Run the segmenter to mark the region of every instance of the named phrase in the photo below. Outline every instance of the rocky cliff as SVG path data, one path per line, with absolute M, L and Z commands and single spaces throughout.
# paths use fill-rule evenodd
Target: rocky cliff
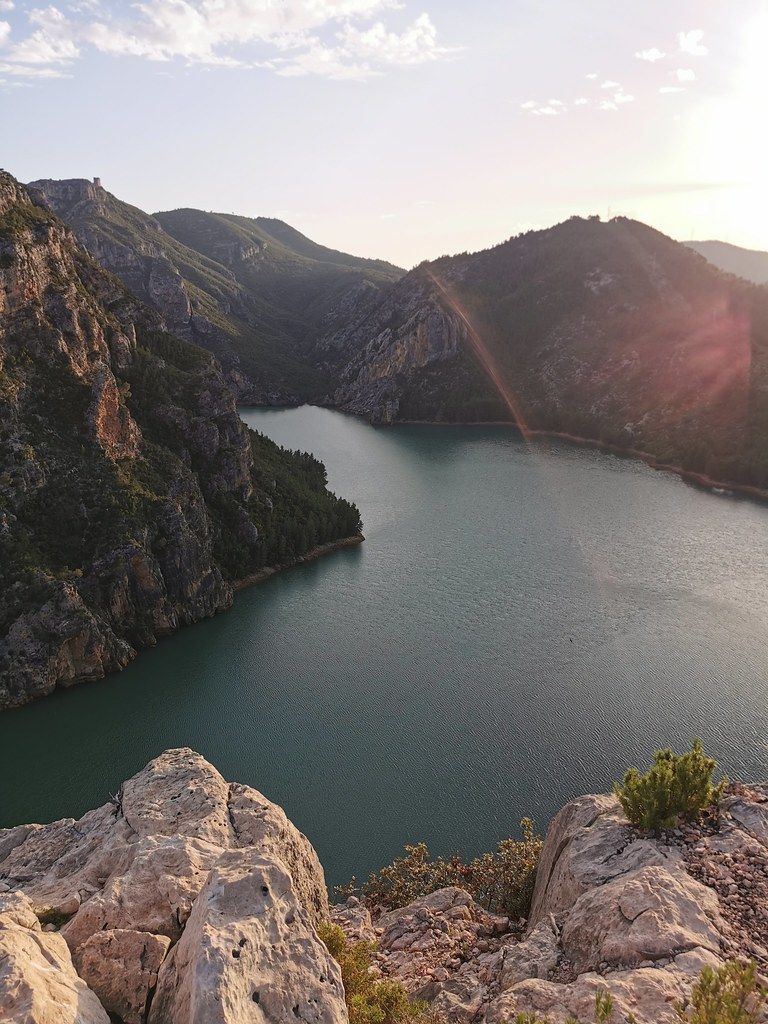
M 314 350 L 319 322 L 332 322 L 337 309 L 363 301 L 403 273 L 386 262 L 360 259 L 319 246 L 279 220 L 255 219 L 181 209 L 151 216 L 115 197 L 100 185 L 83 179 L 56 180 L 42 179 L 30 184 L 32 194 L 72 227 L 79 242 L 100 265 L 123 281 L 133 293 L 159 313 L 167 330 L 212 352 L 221 362 L 229 384 L 239 400 L 253 404 L 292 404 L 321 396 L 329 385 L 327 352 Z
M 267 565 L 292 561 L 314 546 L 359 532 L 358 510 L 327 492 L 323 467 L 311 459 L 285 452 L 244 428 L 217 364 L 210 355 L 161 330 L 161 319 L 90 259 L 78 245 L 69 229 L 8 175 L 0 174 L 0 708 L 22 703 L 60 686 L 95 678 L 125 666 L 139 648 L 154 643 L 158 636 L 230 606 L 234 581 Z
M 349 360 L 327 402 L 380 423 L 401 420 L 476 421 L 505 420 L 517 423 L 523 431 L 560 432 L 648 453 L 658 460 L 721 479 L 764 486 L 768 483 L 768 291 L 722 273 L 684 246 L 639 223 L 620 218 L 607 223 L 573 218 L 554 228 L 522 235 L 490 250 L 423 263 L 325 338 L 325 343 L 348 351 Z
M 79 819 L 0 830 L 0 1020 L 70 1024 L 104 1024 L 109 1018 L 129 1024 L 240 1024 L 251 1021 L 345 1024 L 348 1020 L 339 968 L 317 936 L 317 926 L 329 917 L 322 869 L 309 842 L 266 797 L 247 786 L 229 784 L 194 751 L 166 751 L 121 787 L 109 802 Z M 520 1013 L 544 1015 L 553 1024 L 594 1021 L 595 992 L 606 990 L 614 999 L 610 1022 L 677 1023 L 676 1002 L 685 1003 L 702 968 L 739 956 L 755 959 L 762 974 L 768 969 L 768 785 L 729 787 L 719 817 L 651 839 L 631 831 L 614 797 L 587 795 L 567 805 L 551 823 L 542 853 L 530 919 L 522 924 L 483 911 L 461 888 L 442 889 L 394 912 L 370 911 L 355 898 L 329 911 L 351 939 L 376 941 L 375 972 L 400 983 L 450 1023 L 501 1024 Z
M 226 783 L 214 768 L 190 750 L 168 751 L 123 785 L 114 800 L 78 819 L 0 831 L 0 1012 L 0 1021 L 107 1023 L 109 1013 L 126 1024 L 210 1024 L 258 1020 L 335 1024 L 347 1020 L 339 969 L 316 934 L 316 926 L 329 915 L 324 877 L 313 848 L 276 806 L 250 787 Z M 38 918 L 50 922 L 42 932 Z

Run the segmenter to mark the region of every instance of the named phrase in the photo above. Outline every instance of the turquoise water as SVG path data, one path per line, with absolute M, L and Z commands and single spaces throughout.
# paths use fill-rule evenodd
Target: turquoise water
M 250 783 L 281 804 L 316 846 L 333 884 L 392 860 L 405 843 L 425 840 L 435 853 L 476 853 L 517 832 L 520 817 L 530 813 L 542 827 L 568 797 L 607 788 L 631 762 L 644 763 L 657 745 L 687 746 L 695 733 L 734 777 L 768 778 L 768 508 L 740 499 L 712 495 L 633 461 L 560 443 L 525 444 L 511 428 L 407 426 L 380 429 L 331 411 L 306 407 L 296 410 L 246 411 L 246 421 L 286 446 L 310 450 L 327 464 L 331 488 L 359 503 L 367 542 L 289 571 L 238 595 L 234 610 L 166 639 L 117 677 L 72 689 L 0 716 L 0 825 L 76 814 L 105 801 L 121 781 L 167 746 L 190 745 L 212 760 L 227 778 Z

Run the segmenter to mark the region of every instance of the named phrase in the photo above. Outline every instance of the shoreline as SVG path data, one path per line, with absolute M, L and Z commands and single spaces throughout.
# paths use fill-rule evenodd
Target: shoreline
M 514 421 L 482 421 L 460 422 L 413 420 L 397 420 L 380 426 L 414 425 L 448 427 L 504 426 L 515 429 L 523 438 L 548 439 L 555 439 L 608 452 L 623 457 L 633 458 L 643 462 L 654 470 L 672 473 L 706 490 L 724 492 L 726 496 L 739 494 L 768 503 L 768 489 L 730 481 L 717 480 L 705 474 L 669 463 L 660 462 L 657 456 L 639 449 L 622 447 L 614 444 L 565 432 L 534 429 L 523 431 Z
M 270 566 L 266 566 L 254 573 L 236 580 L 230 581 L 235 593 L 264 581 L 281 572 L 291 568 L 317 560 L 333 551 L 358 545 L 364 542 L 365 538 L 363 534 L 356 534 L 316 546 L 300 556 L 290 561 Z
M 532 430 L 527 432 L 532 437 L 554 438 L 606 451 L 616 455 L 634 458 L 643 462 L 653 469 L 672 473 L 707 490 L 724 492 L 728 494 L 741 494 L 764 501 L 768 501 L 768 490 L 755 486 L 729 481 L 721 481 L 708 476 L 707 474 L 688 469 L 669 463 L 660 462 L 653 454 L 635 448 L 623 448 L 617 445 L 563 432 Z
M 384 423 L 374 423 L 364 415 L 333 406 L 322 405 L 317 407 L 353 416 L 366 422 L 373 427 L 418 426 L 443 427 L 483 427 L 498 426 L 511 427 L 524 438 L 556 439 L 583 446 L 609 452 L 618 456 L 638 459 L 654 470 L 673 473 L 686 481 L 711 492 L 723 492 L 725 496 L 743 495 L 761 502 L 768 502 L 768 489 L 732 481 L 717 480 L 703 473 L 659 461 L 657 456 L 642 450 L 618 445 L 566 432 L 535 429 L 523 431 L 517 423 L 511 420 L 461 421 L 399 419 Z M 276 408 L 271 406 L 247 406 L 243 408 L 261 409 Z M 299 408 L 301 406 L 286 406 L 278 408 Z

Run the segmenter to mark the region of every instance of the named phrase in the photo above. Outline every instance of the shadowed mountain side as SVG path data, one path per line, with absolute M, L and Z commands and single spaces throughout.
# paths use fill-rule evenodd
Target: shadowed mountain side
M 690 248 L 697 252 L 718 268 L 758 284 L 768 284 L 768 252 L 747 249 L 724 242 L 713 240 L 707 241 L 691 241 L 684 243 Z
M 619 217 L 608 223 L 575 217 L 549 230 L 525 233 L 485 252 L 447 257 L 420 265 L 399 281 L 369 311 L 363 310 L 330 340 L 351 354 L 339 387 L 329 396 L 329 403 L 379 422 L 414 420 L 457 422 L 511 420 L 526 430 L 560 432 L 650 454 L 658 460 L 719 479 L 761 486 L 768 484 L 768 292 L 718 271 L 697 254 L 645 225 Z
M 166 329 L 211 351 L 222 363 L 228 382 L 241 401 L 257 404 L 290 404 L 321 396 L 331 385 L 327 354 L 314 349 L 315 327 L 320 320 L 357 303 L 376 293 L 379 285 L 396 279 L 402 272 L 382 262 L 359 260 L 318 246 L 279 221 L 267 221 L 283 234 L 285 242 L 267 235 L 246 218 L 226 218 L 193 210 L 150 216 L 111 195 L 100 184 L 79 178 L 61 181 L 39 180 L 30 185 L 34 195 L 70 225 L 88 253 L 161 314 Z M 246 228 L 231 224 L 230 220 L 244 220 Z

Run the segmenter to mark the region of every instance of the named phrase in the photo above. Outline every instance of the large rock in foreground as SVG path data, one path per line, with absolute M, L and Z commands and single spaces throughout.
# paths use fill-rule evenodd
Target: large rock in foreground
M 149 1017 L 149 1024 L 238 1024 L 255 1018 L 255 1004 L 268 1021 L 293 1022 L 298 1019 L 308 1024 L 339 1024 L 347 1019 L 340 969 L 313 931 L 306 911 L 297 900 L 289 873 L 270 858 L 256 858 L 241 851 L 232 851 L 221 856 L 193 908 L 182 938 L 175 946 L 163 971 Z
M 0 1023 L 9 1024 L 108 1024 L 109 1018 L 95 995 L 76 974 L 68 948 L 61 936 L 44 932 L 29 900 L 19 893 L 0 896 Z
M 288 820 L 283 811 L 251 787 L 227 783 L 213 766 L 189 749 L 168 750 L 123 785 L 114 800 L 76 820 L 66 819 L 47 825 L 0 830 L 0 884 L 12 893 L 4 899 L 27 899 L 38 913 L 53 911 L 66 921 L 59 936 L 30 932 L 25 944 L 49 940 L 63 949 L 106 1009 L 128 1024 L 145 1024 L 156 986 L 162 997 L 150 1020 L 208 1024 L 246 1019 L 230 1010 L 247 998 L 254 1008 L 254 974 L 244 978 L 242 969 L 254 950 L 272 950 L 259 958 L 258 989 L 266 994 L 260 1010 L 267 1021 L 294 1021 L 301 989 L 312 993 L 314 1020 L 328 1024 L 347 1020 L 340 981 L 314 928 L 329 915 L 323 870 L 310 843 Z M 68 962 L 73 980 L 98 1003 Z M 221 1016 L 211 1015 L 210 999 L 221 1007 Z M 104 1015 L 82 1018 L 82 1024 L 108 1019 Z M 27 903 L 30 927 L 38 922 Z M 274 899 L 265 900 L 262 887 L 267 886 Z M 79 1018 L 49 1017 L 54 1022 Z

